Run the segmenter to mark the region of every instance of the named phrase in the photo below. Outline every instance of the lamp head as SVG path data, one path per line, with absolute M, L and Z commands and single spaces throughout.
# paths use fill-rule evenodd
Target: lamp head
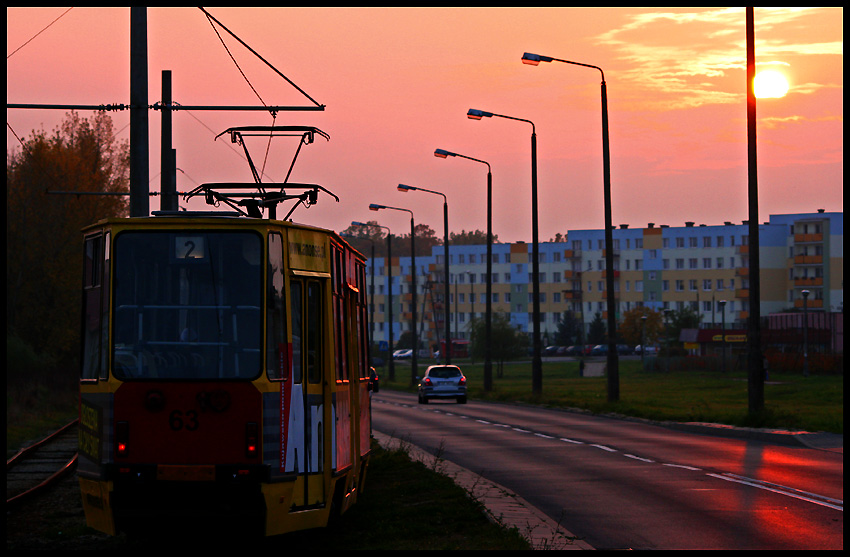
M 411 191 L 417 189 L 417 188 L 403 184 L 399 184 L 397 189 L 400 191 L 404 192 Z
M 367 224 L 357 221 L 352 221 L 351 224 L 353 226 L 368 226 Z
M 469 109 L 467 115 L 469 119 L 479 120 L 483 117 L 491 117 L 494 115 L 491 113 L 480 110 L 474 109 Z
M 377 211 L 383 208 L 384 208 L 384 206 L 376 204 L 370 204 L 369 207 L 369 209 L 373 211 Z
M 439 158 L 446 158 L 449 156 L 454 156 L 454 154 L 442 149 L 436 149 L 434 153 L 435 156 Z
M 522 57 L 522 62 L 525 64 L 537 66 L 541 62 L 551 62 L 553 58 L 530 53 L 524 53 Z

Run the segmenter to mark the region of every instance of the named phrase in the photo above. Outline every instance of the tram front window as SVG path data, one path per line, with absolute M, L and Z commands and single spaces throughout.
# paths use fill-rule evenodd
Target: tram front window
M 119 379 L 252 379 L 261 372 L 262 294 L 261 237 L 253 232 L 220 232 L 191 230 L 167 232 L 128 231 L 116 235 L 114 248 L 115 258 L 113 305 L 113 372 Z

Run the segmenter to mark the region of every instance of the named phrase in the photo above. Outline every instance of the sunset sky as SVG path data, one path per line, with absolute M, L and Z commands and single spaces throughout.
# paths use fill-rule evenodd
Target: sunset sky
M 747 219 L 746 44 L 744 9 L 533 8 L 209 8 L 210 13 L 326 109 L 321 112 L 282 112 L 275 121 L 264 112 L 176 112 L 174 119 L 174 146 L 177 151 L 178 190 L 187 191 L 204 182 L 253 181 L 240 148 L 215 135 L 234 125 L 313 125 L 331 136 L 303 147 L 290 181 L 321 184 L 341 198 L 320 197 L 316 207 L 295 210 L 294 220 L 341 231 L 355 221 L 376 220 L 401 235 L 409 230 L 408 213 L 367 210 L 370 202 L 412 209 L 416 220 L 442 234 L 442 198 L 424 192 L 397 192 L 399 182 L 447 194 L 451 231 L 486 229 L 486 166 L 460 158 L 438 159 L 433 154 L 437 147 L 490 162 L 493 175 L 493 230 L 502 242 L 531 241 L 531 125 L 503 118 L 467 119 L 468 108 L 534 121 L 537 137 L 541 242 L 567 230 L 604 228 L 599 71 L 556 62 L 535 67 L 520 63 L 524 51 L 599 66 L 605 71 L 609 105 L 613 223 L 639 228 L 650 222 L 682 227 L 686 221 L 710 225 Z M 783 72 L 791 86 L 785 98 L 758 100 L 759 220 L 772 214 L 843 210 L 843 10 L 839 8 L 755 8 L 756 67 Z M 82 104 L 129 103 L 129 8 L 63 8 L 7 8 L 7 103 Z M 241 75 L 204 14 L 197 8 L 148 9 L 149 104 L 161 99 L 161 70 L 172 70 L 174 100 L 184 105 L 261 105 L 251 86 L 267 105 L 311 105 L 310 101 L 218 28 L 251 85 Z M 54 130 L 65 111 L 7 109 L 7 152 L 20 146 L 14 136 L 29 137 L 34 129 Z M 265 168 L 267 182 L 282 182 L 298 143 L 296 138 L 275 138 Z M 159 190 L 160 112 L 150 111 L 151 189 Z M 129 112 L 113 112 L 120 138 L 129 138 Z M 254 137 L 248 144 L 253 160 L 262 163 L 267 141 Z M 160 200 L 154 197 L 150 209 L 158 211 Z

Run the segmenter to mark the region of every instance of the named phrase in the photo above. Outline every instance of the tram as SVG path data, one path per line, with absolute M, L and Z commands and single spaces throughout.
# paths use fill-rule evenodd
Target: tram
M 354 504 L 364 485 L 370 455 L 371 417 L 364 257 L 332 231 L 241 212 L 156 213 L 149 217 L 105 219 L 83 230 L 84 265 L 78 478 L 88 526 L 106 533 L 131 532 L 141 524 L 196 522 L 216 518 L 238 518 L 266 536 L 322 526 Z M 235 194 L 222 185 L 218 188 L 203 186 L 203 196 L 233 201 Z M 314 201 L 322 187 L 307 185 L 303 194 L 274 197 Z M 232 205 L 251 208 L 268 202 L 268 194 Z

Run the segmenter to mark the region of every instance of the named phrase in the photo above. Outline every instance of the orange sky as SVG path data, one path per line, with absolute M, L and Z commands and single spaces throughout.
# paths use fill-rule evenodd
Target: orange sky
M 489 161 L 493 168 L 494 231 L 501 241 L 531 241 L 531 125 L 501 118 L 468 120 L 466 110 L 474 108 L 533 121 L 537 135 L 541 242 L 572 229 L 598 229 L 604 227 L 599 71 L 560 63 L 526 66 L 519 61 L 524 51 L 595 65 L 605 70 L 609 103 L 613 222 L 642 228 L 649 222 L 681 227 L 686 220 L 709 225 L 747 219 L 747 162 L 745 88 L 745 14 L 743 9 L 529 9 L 209 8 L 220 21 L 326 109 L 322 112 L 279 113 L 276 124 L 314 125 L 331 135 L 303 148 L 290 181 L 321 184 L 340 197 L 340 204 L 325 196 L 314 208 L 295 210 L 295 220 L 342 231 L 353 220 L 376 220 L 402 235 L 409 227 L 409 215 L 395 211 L 369 212 L 369 202 L 413 209 L 416 219 L 442 234 L 442 198 L 422 192 L 398 193 L 399 182 L 446 193 L 451 231 L 486 229 L 486 167 L 470 161 L 434 158 L 436 147 Z M 787 97 L 758 101 L 759 208 L 762 221 L 776 213 L 843 211 L 843 9 L 755 9 L 757 67 L 782 70 L 792 86 Z M 129 103 L 129 8 L 75 8 L 33 38 L 68 8 L 7 8 L 7 103 L 100 104 Z M 175 101 L 187 105 L 254 105 L 261 104 L 226 53 L 203 13 L 196 8 L 148 9 L 150 104 L 160 99 L 161 70 L 172 70 Z M 249 167 L 226 138 L 212 138 L 230 126 L 273 124 L 268 113 L 177 112 L 173 140 L 178 160 L 178 190 L 186 191 L 203 182 L 252 181 Z M 295 90 L 226 35 L 226 43 L 264 102 L 269 105 L 310 104 Z M 8 126 L 21 138 L 40 126 L 51 132 L 63 118 L 63 111 L 7 110 L 7 150 L 18 145 Z M 291 138 L 275 139 L 266 168 L 267 181 L 283 181 L 297 144 Z M 150 111 L 151 188 L 159 190 L 159 112 Z M 121 137 L 129 138 L 129 113 L 112 113 Z M 248 146 L 255 161 L 262 161 L 266 141 L 255 139 Z M 159 198 L 151 198 L 151 210 L 159 209 Z

